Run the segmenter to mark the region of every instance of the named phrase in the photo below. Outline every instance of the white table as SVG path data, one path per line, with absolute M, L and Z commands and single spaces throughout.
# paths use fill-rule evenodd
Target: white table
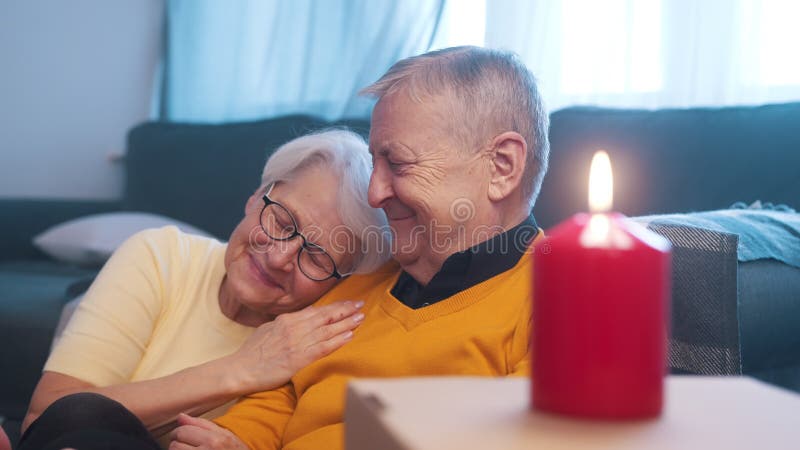
M 800 395 L 744 377 L 704 377 L 682 376 L 668 378 L 665 411 L 659 419 L 640 422 L 606 422 L 581 420 L 529 410 L 529 380 L 522 378 L 447 377 L 356 380 L 349 385 L 345 415 L 346 450 L 450 450 L 490 449 L 504 450 L 527 449 L 663 449 L 678 450 L 701 449 L 747 450 L 800 449 Z

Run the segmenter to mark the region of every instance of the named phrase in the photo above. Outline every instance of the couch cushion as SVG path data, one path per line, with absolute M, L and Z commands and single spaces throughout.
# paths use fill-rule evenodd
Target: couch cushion
M 83 267 L 101 267 L 122 243 L 135 234 L 146 229 L 175 226 L 185 233 L 209 237 L 208 233 L 188 224 L 166 217 L 149 213 L 125 212 L 115 212 L 85 216 L 58 224 L 39 234 L 33 239 L 35 246 L 54 259 L 65 263 L 79 265 Z
M 125 210 L 148 212 L 165 215 L 194 225 L 225 241 L 243 215 L 246 200 L 259 185 L 261 173 L 268 156 L 283 143 L 308 132 L 332 126 L 349 126 L 357 132 L 365 133 L 369 126 L 368 121 L 355 119 L 329 123 L 317 118 L 297 115 L 253 122 L 217 125 L 150 122 L 134 128 L 128 135 L 128 151 L 126 159 L 126 187 L 124 203 Z
M 740 334 L 743 373 L 753 373 L 764 370 L 797 365 L 800 370 L 800 269 L 773 259 L 764 259 L 740 263 L 738 275 Z M 800 386 L 800 377 L 794 380 L 796 385 Z M 800 254 L 800 250 L 796 246 L 794 250 Z
M 700 108 L 650 111 L 583 107 L 566 108 L 551 114 L 550 140 L 551 144 L 550 167 L 534 210 L 538 222 L 546 229 L 576 212 L 586 210 L 589 166 L 595 150 L 604 149 L 609 152 L 614 171 L 615 209 L 629 216 L 724 209 L 738 201 L 752 202 L 758 199 L 790 204 L 800 198 L 800 134 L 797 130 L 800 119 L 800 102 L 753 107 Z

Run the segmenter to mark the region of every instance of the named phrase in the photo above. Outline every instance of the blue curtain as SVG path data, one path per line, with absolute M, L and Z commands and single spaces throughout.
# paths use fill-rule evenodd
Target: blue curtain
M 166 54 L 162 80 L 160 114 L 163 120 L 198 122 L 221 122 L 257 119 L 292 113 L 307 113 L 330 119 L 368 116 L 372 101 L 357 96 L 358 91 L 376 80 L 397 60 L 426 51 L 429 47 L 440 20 L 444 0 L 226 0 L 168 0 Z

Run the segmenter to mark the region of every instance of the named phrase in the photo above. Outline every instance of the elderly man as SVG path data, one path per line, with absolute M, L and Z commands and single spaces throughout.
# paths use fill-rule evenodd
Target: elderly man
M 531 73 L 511 54 L 482 48 L 460 47 L 432 52 L 397 62 L 379 81 L 362 91 L 379 98 L 373 113 L 369 144 L 374 163 L 369 190 L 369 204 L 386 212 L 394 238 L 393 262 L 372 275 L 352 276 L 321 299 L 320 305 L 340 299 L 364 299 L 364 318 L 351 343 L 300 371 L 285 388 L 248 396 L 216 422 L 227 431 L 201 419 L 181 417 L 173 445 L 200 444 L 230 448 L 246 443 L 250 448 L 329 449 L 343 446 L 343 407 L 346 385 L 349 378 L 452 374 L 497 376 L 526 374 L 530 369 L 527 357 L 530 314 L 531 257 L 525 255 L 538 230 L 530 213 L 546 169 L 548 156 L 547 119 Z

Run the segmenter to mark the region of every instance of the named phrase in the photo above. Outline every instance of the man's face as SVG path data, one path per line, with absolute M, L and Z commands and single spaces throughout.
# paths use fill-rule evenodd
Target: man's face
M 427 99 L 421 103 L 415 102 L 402 90 L 381 98 L 373 111 L 370 138 L 370 151 L 373 156 L 373 170 L 369 188 L 369 204 L 386 212 L 394 237 L 394 258 L 421 283 L 427 283 L 449 255 L 471 246 L 473 225 L 480 217 L 481 205 L 485 204 L 489 172 L 484 153 L 476 150 L 458 148 L 460 140 L 446 132 L 449 111 L 445 96 Z

